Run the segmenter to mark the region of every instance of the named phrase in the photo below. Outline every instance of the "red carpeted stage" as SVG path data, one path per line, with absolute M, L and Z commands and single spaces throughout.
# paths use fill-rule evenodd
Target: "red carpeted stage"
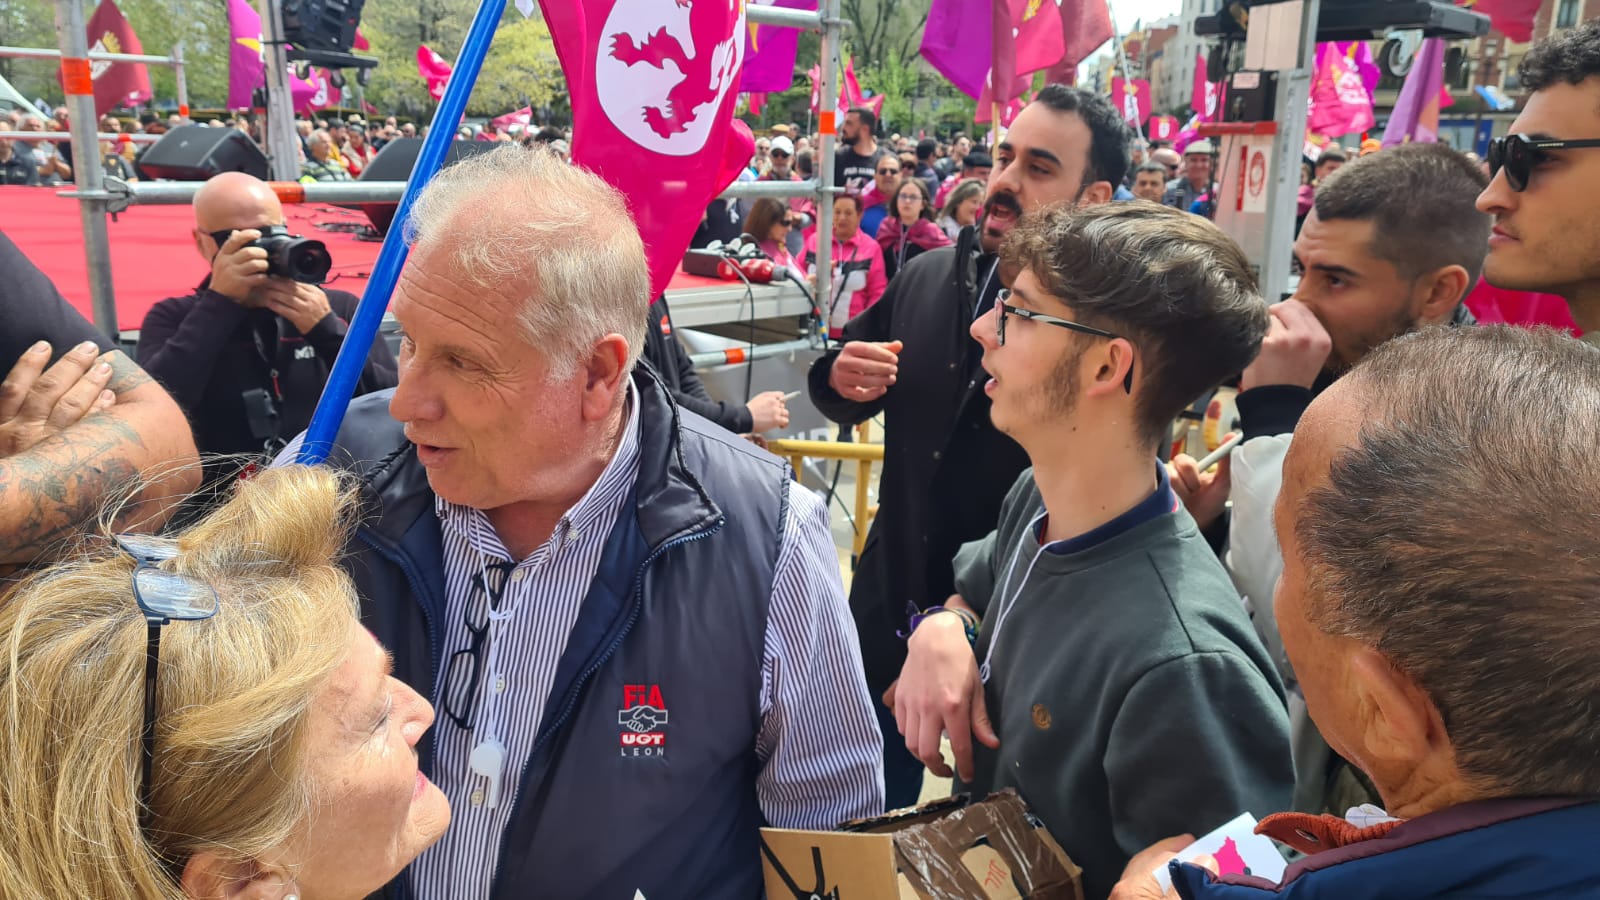
M 192 215 L 189 206 L 135 206 L 108 222 L 113 278 L 120 329 L 137 330 L 149 308 L 165 297 L 189 293 L 210 270 L 195 248 L 191 237 Z M 87 317 L 92 318 L 87 269 L 78 202 L 57 196 L 57 188 L 0 187 L 0 227 L 38 267 L 50 276 L 67 300 Z M 368 224 L 361 212 L 323 204 L 286 205 L 285 214 L 290 232 L 327 242 L 334 264 L 327 286 L 361 296 L 382 243 L 360 240 L 350 233 L 325 228 Z M 688 275 L 680 271 L 671 282 L 670 290 L 728 286 L 725 282 Z

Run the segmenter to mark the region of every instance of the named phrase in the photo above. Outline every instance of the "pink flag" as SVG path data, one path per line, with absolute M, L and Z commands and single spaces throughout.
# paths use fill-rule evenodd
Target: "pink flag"
M 751 92 L 746 94 L 746 100 L 749 111 L 752 115 L 759 115 L 766 101 L 767 92 Z
M 1144 122 L 1151 116 L 1151 94 L 1149 82 L 1143 79 L 1128 81 L 1119 76 L 1112 78 L 1111 93 L 1112 103 L 1122 111 L 1124 119 L 1136 130 L 1141 130 Z
M 228 14 L 230 37 L 228 105 L 229 109 L 243 109 L 252 106 L 254 90 L 265 84 L 265 71 L 261 35 L 261 23 L 259 15 L 247 0 L 228 0 Z
M 136 104 L 150 98 L 152 94 L 147 68 L 141 63 L 93 61 L 90 66 L 96 114 L 101 115 L 119 106 Z M 87 23 L 87 36 L 90 52 L 143 54 L 142 46 L 130 24 L 112 0 L 102 0 Z
M 1439 124 L 1440 94 L 1443 84 L 1444 48 L 1442 38 L 1425 38 L 1404 81 L 1382 138 L 1383 147 L 1388 147 L 1407 142 L 1436 142 Z
M 746 50 L 739 89 L 744 93 L 767 92 L 781 92 L 790 88 L 793 80 L 800 29 L 770 25 L 751 25 L 746 28 Z M 758 5 L 815 11 L 818 7 L 818 0 L 749 0 Z
M 358 27 L 355 31 L 352 44 L 352 48 L 358 50 L 370 50 L 370 44 Z
M 1059 61 L 1048 70 L 1046 78 L 1050 83 L 1074 84 L 1078 66 L 1096 50 L 1114 37 L 1107 0 L 1061 0 L 1059 14 L 1063 37 L 1063 52 Z
M 1491 27 L 1499 31 L 1512 41 L 1524 43 L 1532 41 L 1534 21 L 1541 5 L 1541 0 L 1469 0 L 1461 4 L 1489 17 Z
M 1175 139 L 1179 131 L 1179 123 L 1175 116 L 1160 115 L 1151 117 L 1147 124 L 1147 136 L 1150 141 L 1169 142 Z
M 847 61 L 842 82 L 842 89 L 841 110 L 846 111 L 850 108 L 863 107 L 870 109 L 875 115 L 879 115 L 885 98 L 881 94 L 871 98 L 865 97 L 856 75 L 854 68 L 852 55 Z
M 1220 83 L 1212 83 L 1207 77 L 1207 66 L 1205 53 L 1197 53 L 1195 73 L 1191 101 L 1191 110 L 1197 114 L 1200 122 L 1220 121 L 1225 86 Z
M 1002 107 L 1000 121 L 1002 127 L 1009 127 L 1016 117 L 1029 101 L 1029 95 L 1026 93 L 1009 101 Z M 979 103 L 976 108 L 975 123 L 980 124 L 990 123 L 993 118 L 993 103 Z
M 733 117 L 747 30 L 743 0 L 696 0 L 683 14 L 675 4 L 643 5 L 614 0 L 543 0 L 541 6 L 566 77 L 573 115 L 573 162 L 589 169 L 617 188 L 627 199 L 648 253 L 652 291 L 659 295 L 677 269 L 706 207 L 745 167 L 753 154 L 754 138 L 747 126 Z
M 453 68 L 444 58 L 425 45 L 419 45 L 417 52 L 417 60 L 419 72 L 426 82 L 430 96 L 436 101 L 442 98 L 445 87 Z
M 1309 130 L 1315 133 L 1336 136 L 1367 131 L 1375 126 L 1375 120 L 1370 97 L 1358 72 L 1348 56 L 1334 43 L 1318 44 L 1316 66 L 1313 78 L 1308 124 Z
M 491 119 L 491 123 L 497 131 L 506 132 L 512 124 L 518 124 L 527 127 L 532 121 L 531 106 L 523 108 Z
M 302 80 L 290 72 L 291 92 L 296 112 L 310 113 L 339 105 L 341 100 L 341 90 L 333 85 L 327 69 L 312 69 L 308 74 L 308 79 Z

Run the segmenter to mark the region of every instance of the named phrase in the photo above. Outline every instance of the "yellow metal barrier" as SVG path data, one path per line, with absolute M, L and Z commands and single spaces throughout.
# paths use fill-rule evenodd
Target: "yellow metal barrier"
M 868 492 L 873 462 L 882 462 L 885 450 L 881 444 L 855 443 L 790 439 L 768 441 L 769 452 L 788 458 L 798 481 L 803 470 L 804 462 L 807 458 L 856 462 L 857 466 L 854 510 L 855 532 L 852 549 L 854 557 L 859 558 L 865 542 L 870 520 L 877 507 L 870 505 Z

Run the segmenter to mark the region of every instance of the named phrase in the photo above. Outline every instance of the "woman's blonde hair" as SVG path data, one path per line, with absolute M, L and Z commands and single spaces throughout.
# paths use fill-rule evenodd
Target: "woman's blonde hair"
M 140 828 L 139 797 L 147 628 L 131 589 L 135 561 L 107 540 L 24 580 L 0 604 L 0 874 L 0 899 L 92 897 L 98 900 L 151 900 L 183 897 L 178 880 L 187 859 L 204 849 L 244 863 L 290 843 L 311 819 L 316 800 L 306 772 L 308 709 L 346 655 L 357 611 L 353 585 L 337 564 L 354 517 L 353 493 L 332 470 L 292 466 L 263 472 L 240 485 L 230 501 L 177 537 L 181 553 L 161 567 L 213 585 L 221 606 L 210 620 L 173 622 L 162 629 L 155 748 L 148 830 Z

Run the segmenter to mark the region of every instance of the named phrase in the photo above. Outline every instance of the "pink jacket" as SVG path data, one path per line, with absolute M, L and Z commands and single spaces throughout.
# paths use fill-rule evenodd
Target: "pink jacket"
M 877 241 L 859 229 L 849 241 L 832 240 L 831 256 L 834 272 L 831 297 L 817 298 L 827 319 L 830 336 L 837 337 L 842 331 L 843 325 L 878 301 L 886 289 L 887 281 L 882 250 Z M 814 231 L 806 236 L 805 251 L 807 272 L 815 268 L 818 234 Z

